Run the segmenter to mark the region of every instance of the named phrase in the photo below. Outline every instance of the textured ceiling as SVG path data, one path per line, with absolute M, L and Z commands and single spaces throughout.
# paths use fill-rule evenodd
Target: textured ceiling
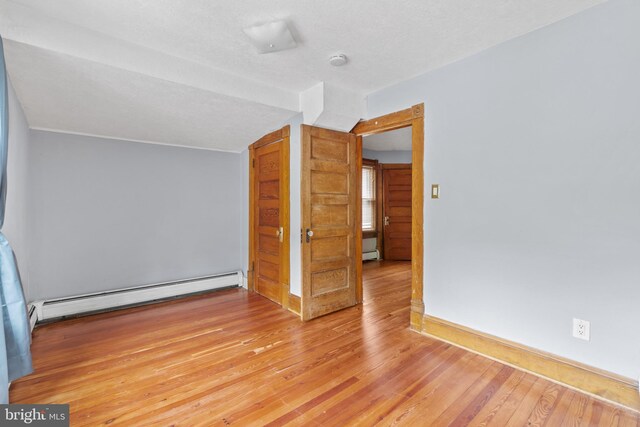
M 0 28 L 5 39 L 13 41 L 7 53 L 8 69 L 31 126 L 102 135 L 220 149 L 240 150 L 299 111 L 298 93 L 324 81 L 363 95 L 473 54 L 576 13 L 604 0 L 408 0 L 401 2 L 386 0 L 337 0 L 315 1 L 283 0 L 245 0 L 241 1 L 181 0 L 0 0 Z M 287 19 L 299 46 L 295 49 L 259 56 L 243 32 L 244 27 L 277 19 Z M 339 68 L 329 66 L 327 57 L 340 51 L 348 55 L 349 64 Z M 49 65 L 63 68 L 80 80 L 50 77 Z M 166 120 L 177 111 L 183 126 L 175 128 L 175 120 Z M 52 104 L 73 107 L 62 111 L 47 111 Z M 81 108 L 70 104 L 85 98 Z M 38 106 L 40 96 L 48 101 Z M 136 114 L 123 115 L 129 109 Z M 157 102 L 173 104 L 159 106 Z
M 378 134 L 371 135 L 363 137 L 363 149 L 378 151 L 411 151 L 412 147 L 412 128 L 410 127 L 403 128 Z
M 8 41 L 5 45 L 6 54 L 12 58 L 13 67 L 22 70 L 19 78 L 12 79 L 16 92 L 20 94 L 26 116 L 32 118 L 30 124 L 36 128 L 79 133 L 148 142 L 232 151 L 238 151 L 239 142 L 245 141 L 252 142 L 265 132 L 264 123 L 281 123 L 291 116 L 290 111 L 213 93 L 196 88 L 65 55 L 56 54 L 46 50 Z M 221 121 L 218 117 L 233 117 L 239 120 Z M 253 119 L 241 122 L 246 116 Z

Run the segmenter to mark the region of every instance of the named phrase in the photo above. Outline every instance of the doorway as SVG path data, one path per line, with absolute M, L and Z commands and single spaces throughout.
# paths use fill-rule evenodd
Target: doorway
M 405 128 L 411 128 L 411 188 L 411 300 L 410 323 L 412 329 L 420 330 L 424 313 L 423 292 L 423 229 L 424 179 L 423 167 L 424 153 L 424 104 L 418 104 L 408 109 L 360 122 L 349 132 L 339 132 L 303 125 L 301 129 L 302 136 L 301 181 L 301 225 L 302 283 L 301 314 L 304 321 L 352 306 L 363 302 L 362 193 L 362 141 L 364 136 Z
M 412 168 L 411 164 L 386 164 L 380 164 L 382 179 L 382 193 L 383 197 L 381 201 L 383 220 L 382 245 L 382 259 L 392 261 L 411 261 L 411 253 L 412 191 L 411 180 Z
M 290 256 L 289 223 L 290 219 L 289 206 L 289 168 L 289 125 L 266 135 L 249 147 L 249 261 L 248 288 L 271 300 L 285 308 L 289 308 L 289 264 Z
M 408 128 L 411 136 L 411 205 L 410 209 L 411 215 L 410 257 L 411 261 L 411 299 L 410 324 L 412 329 L 420 331 L 424 314 L 423 291 L 423 217 L 424 193 L 424 104 L 419 104 L 407 109 L 361 122 L 356 125 L 352 131 L 358 138 L 359 154 L 362 158 L 362 137 Z M 357 260 L 360 266 L 358 281 L 358 288 L 359 301 L 362 301 L 363 284 L 362 277 L 362 251 L 359 252 Z M 407 239 L 407 234 L 397 235 L 406 245 Z M 403 213 L 406 221 L 407 205 L 397 213 Z M 402 173 L 404 180 L 408 179 L 408 170 Z M 400 197 L 406 199 L 406 189 L 404 194 Z M 359 188 L 362 197 L 362 182 Z M 383 172 L 378 174 L 384 180 Z M 384 240 L 384 236 L 380 235 L 380 239 Z M 406 256 L 407 250 L 402 250 Z M 404 225 L 404 232 L 408 227 Z

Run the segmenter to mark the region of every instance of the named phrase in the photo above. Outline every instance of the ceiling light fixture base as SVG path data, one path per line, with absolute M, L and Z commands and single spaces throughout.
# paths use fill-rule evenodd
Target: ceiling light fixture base
M 259 54 L 270 53 L 295 48 L 297 45 L 285 21 L 275 21 L 246 28 L 243 30 L 251 40 Z

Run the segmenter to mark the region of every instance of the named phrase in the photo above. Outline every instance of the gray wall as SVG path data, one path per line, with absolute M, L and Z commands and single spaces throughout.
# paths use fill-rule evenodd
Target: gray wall
M 412 155 L 411 151 L 402 151 L 398 150 L 394 151 L 379 151 L 363 149 L 363 158 L 377 160 L 381 163 L 412 163 Z
M 32 131 L 31 140 L 32 160 L 31 179 L 30 282 L 33 299 L 53 298 L 241 270 L 242 242 L 241 214 L 242 174 L 240 154 L 225 153 L 38 131 Z
M 242 186 L 242 211 L 241 215 L 242 253 L 242 271 L 246 280 L 249 268 L 249 186 L 249 153 L 248 149 L 241 153 Z
M 26 298 L 30 301 L 31 293 L 29 285 L 29 257 L 28 224 L 27 220 L 28 204 L 29 160 L 29 128 L 22 108 L 17 99 L 10 80 L 8 86 L 9 114 L 9 140 L 7 174 L 7 180 L 8 188 L 6 205 L 5 220 L 3 231 L 11 245 L 16 256 Z
M 565 20 L 496 47 L 475 56 L 369 95 L 368 116 L 373 117 L 425 102 L 426 112 L 425 190 L 432 183 L 441 183 L 441 199 L 425 201 L 425 301 L 427 313 L 473 328 L 637 379 L 640 371 L 640 113 L 640 3 L 636 0 L 613 0 Z M 591 342 L 580 341 L 571 337 L 572 317 L 591 320 Z

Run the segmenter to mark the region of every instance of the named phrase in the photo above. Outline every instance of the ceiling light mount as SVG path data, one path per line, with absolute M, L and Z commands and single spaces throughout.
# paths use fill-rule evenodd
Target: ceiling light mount
M 331 56 L 329 59 L 329 63 L 333 66 L 341 66 L 345 65 L 348 61 L 347 56 L 343 54 L 338 54 Z
M 297 45 L 285 21 L 281 20 L 253 26 L 243 30 L 251 40 L 254 45 L 260 54 L 270 53 L 293 48 Z

